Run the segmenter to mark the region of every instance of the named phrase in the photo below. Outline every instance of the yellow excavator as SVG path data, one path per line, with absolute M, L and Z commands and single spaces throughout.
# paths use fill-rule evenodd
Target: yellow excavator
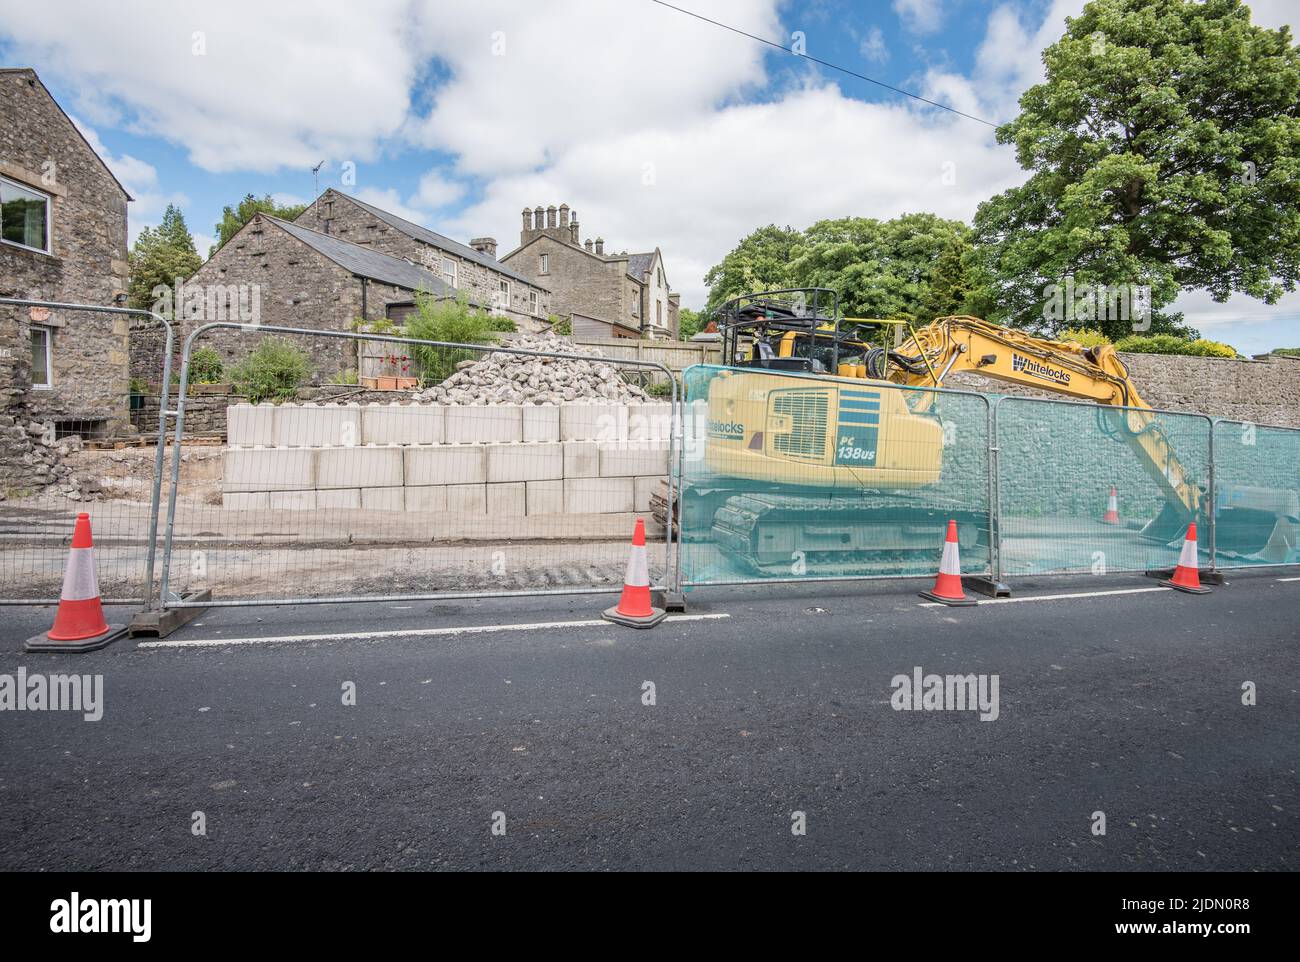
M 1184 467 L 1155 413 L 1138 393 L 1122 361 L 1110 345 L 1086 348 L 1076 343 L 1042 339 L 971 316 L 940 317 L 890 346 L 877 338 L 898 322 L 840 317 L 837 293 L 812 288 L 755 293 L 731 300 L 716 312 L 725 367 L 708 373 L 703 469 L 688 470 L 681 486 L 678 519 L 684 539 L 709 539 L 748 568 L 771 574 L 789 570 L 792 557 L 800 558 L 807 572 L 830 575 L 872 555 L 934 550 L 948 518 L 956 518 L 963 547 L 986 540 L 988 513 L 926 492 L 940 483 L 946 442 L 944 425 L 936 414 L 945 394 L 892 387 L 939 388 L 953 372 L 971 372 L 1116 409 L 1097 412 L 1102 430 L 1127 442 L 1166 498 L 1162 510 L 1139 533 L 1148 541 L 1166 545 L 1182 537 L 1188 522 L 1205 519 L 1209 504 L 1208 490 Z M 1218 514 L 1219 547 L 1224 553 L 1249 556 L 1264 552 L 1268 561 L 1292 561 L 1300 512 L 1295 493 L 1239 487 Z M 662 488 L 655 511 L 665 521 L 667 508 Z

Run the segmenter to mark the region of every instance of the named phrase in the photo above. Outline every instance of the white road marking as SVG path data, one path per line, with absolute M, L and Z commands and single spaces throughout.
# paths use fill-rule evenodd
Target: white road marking
M 1138 588 L 1033 596 L 1026 596 L 992 599 L 978 599 L 975 604 L 984 605 L 1037 601 L 1048 601 L 1155 592 L 1162 592 L 1172 590 L 1164 587 L 1145 587 Z M 947 607 L 940 603 L 934 602 L 917 603 L 919 607 Z
M 486 633 L 600 626 L 617 627 L 602 619 L 532 623 L 460 626 L 418 629 L 334 633 L 235 638 L 163 639 L 138 643 L 138 648 L 184 648 L 279 643 L 295 643 L 346 640 L 357 640 L 402 637 L 436 637 Z M 726 612 L 725 613 L 669 615 L 668 622 L 697 621 L 730 618 Z
M 1286 578 L 1278 578 L 1277 580 L 1280 582 L 1295 582 L 1300 581 L 1300 577 L 1288 577 Z

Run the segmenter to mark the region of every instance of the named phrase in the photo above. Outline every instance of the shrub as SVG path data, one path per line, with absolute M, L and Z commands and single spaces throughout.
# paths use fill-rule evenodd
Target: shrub
M 251 404 L 265 400 L 284 401 L 294 398 L 297 390 L 307 379 L 310 373 L 310 363 L 306 354 L 286 339 L 272 337 L 265 340 L 242 362 L 231 371 L 231 378 L 239 393 L 247 396 Z
M 1085 348 L 1091 348 L 1113 343 L 1103 332 L 1087 329 L 1072 328 L 1062 331 L 1057 339 L 1066 342 L 1074 342 Z
M 670 382 L 665 380 L 653 382 L 645 388 L 647 394 L 654 397 L 667 397 L 671 395 L 672 391 L 672 386 Z
M 514 333 L 518 331 L 518 325 L 511 319 L 503 316 L 495 315 L 489 315 L 488 323 L 491 330 L 497 332 L 510 333 Z
M 1115 344 L 1116 350 L 1122 352 L 1228 358 L 1237 358 L 1237 351 L 1229 345 L 1205 339 L 1190 340 L 1167 334 L 1134 335 L 1123 338 Z
M 131 377 L 129 381 L 129 393 L 135 395 L 146 395 L 150 393 L 150 385 L 145 379 L 138 377 Z
M 220 383 L 224 372 L 221 356 L 215 349 L 208 347 L 202 347 L 193 352 L 190 359 L 190 370 L 189 379 L 191 383 L 206 384 Z
M 563 336 L 572 336 L 572 330 L 571 317 L 563 318 L 557 315 L 548 315 L 548 321 L 551 325 L 550 329 L 552 333 Z
M 421 293 L 416 299 L 417 311 L 406 319 L 405 329 L 407 336 L 424 340 L 466 344 L 483 344 L 495 340 L 494 318 L 482 311 L 471 307 L 464 293 L 455 300 L 437 300 Z M 460 361 L 483 357 L 482 352 L 414 344 L 409 347 L 420 369 L 424 385 L 440 383 L 452 374 Z
M 1271 353 L 1275 355 L 1294 357 L 1300 357 L 1300 348 L 1276 348 Z

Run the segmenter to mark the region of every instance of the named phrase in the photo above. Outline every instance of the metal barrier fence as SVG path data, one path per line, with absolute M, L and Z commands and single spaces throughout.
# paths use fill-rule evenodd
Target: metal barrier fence
M 139 438 L 148 444 L 138 447 L 116 433 L 109 411 L 103 417 L 73 418 L 48 416 L 4 426 L 7 455 L 24 466 L 17 473 L 39 479 L 36 483 L 16 482 L 7 487 L 0 511 L 0 604 L 57 604 L 77 513 L 91 512 L 100 590 L 105 601 L 151 605 L 155 596 L 155 564 L 166 416 L 161 414 L 157 437 Z M 160 390 L 161 410 L 166 413 L 170 383 L 173 330 L 169 320 L 146 310 L 17 298 L 0 297 L 0 307 L 32 308 L 71 314 L 55 337 L 78 337 L 84 314 L 115 318 L 144 317 L 161 324 L 165 335 Z M 60 373 L 51 371 L 53 392 L 61 390 Z M 50 355 L 58 357 L 57 343 Z
M 1189 520 L 1197 520 L 1200 561 L 1205 568 L 1300 563 L 1300 430 L 1213 420 L 1205 415 L 1100 406 L 1067 400 L 971 394 L 765 370 L 696 366 L 683 373 L 687 430 L 676 462 L 681 496 L 679 571 L 682 586 L 934 575 L 947 517 L 958 520 L 963 573 L 988 576 L 995 585 L 1007 576 L 1159 570 L 1176 565 Z
M 486 345 L 451 344 L 404 337 L 217 322 L 198 327 L 185 341 L 174 435 L 183 436 L 191 356 L 202 343 L 234 358 L 275 337 L 310 355 L 316 369 L 329 369 L 356 340 L 389 345 L 396 355 L 435 373 L 433 394 L 417 404 L 249 404 L 229 408 L 222 480 L 206 489 L 192 483 L 178 450 L 172 461 L 162 576 L 165 607 L 421 599 L 620 591 L 635 517 L 649 521 L 651 578 L 659 588 L 672 583 L 669 530 L 656 528 L 648 506 L 653 487 L 668 483 L 668 462 L 680 421 L 676 381 L 659 363 Z M 626 400 L 627 385 L 619 372 L 658 371 L 672 385 L 669 401 Z M 561 403 L 529 404 L 539 389 Z M 209 588 L 212 600 L 186 597 Z M 597 398 L 575 403 L 594 388 Z M 469 403 L 487 394 L 494 403 Z

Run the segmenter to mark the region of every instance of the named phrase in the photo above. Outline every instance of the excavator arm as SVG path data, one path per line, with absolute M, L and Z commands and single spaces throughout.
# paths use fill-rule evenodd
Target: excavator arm
M 967 371 L 1000 380 L 1116 408 L 1112 422 L 1139 456 L 1148 473 L 1162 489 L 1171 504 L 1181 505 L 1190 521 L 1202 515 L 1207 495 L 1188 475 L 1154 413 L 1138 393 L 1122 361 L 1109 343 L 1089 349 L 1076 343 L 1039 338 L 968 315 L 943 317 L 920 329 L 889 354 L 886 379 L 907 386 L 940 387 L 951 373 Z

